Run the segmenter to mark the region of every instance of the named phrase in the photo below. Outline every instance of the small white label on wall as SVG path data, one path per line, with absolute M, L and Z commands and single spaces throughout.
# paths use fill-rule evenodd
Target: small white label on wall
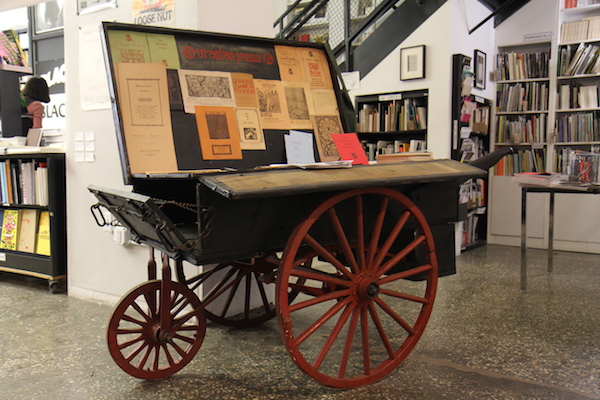
M 0 261 L 4 261 L 2 262 L 6 261 L 6 253 L 0 253 Z
M 552 38 L 552 32 L 542 32 L 544 33 L 525 34 L 523 37 L 523 41 L 526 42 L 536 41 L 547 40 L 551 40 Z

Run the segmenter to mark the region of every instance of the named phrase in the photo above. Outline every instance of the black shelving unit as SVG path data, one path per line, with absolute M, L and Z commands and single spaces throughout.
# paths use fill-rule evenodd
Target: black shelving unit
M 0 67 L 0 99 L 0 113 L 2 137 L 10 137 L 22 135 L 21 109 L 20 98 L 20 77 L 32 74 L 32 69 L 27 67 L 14 66 L 3 64 Z
M 48 169 L 48 206 L 43 206 L 3 202 L 0 207 L 4 209 L 14 209 L 21 210 L 31 208 L 49 212 L 50 220 L 50 256 L 33 253 L 0 249 L 0 271 L 31 276 L 48 280 L 51 293 L 64 290 L 67 270 L 66 251 L 66 212 L 65 157 L 64 153 L 36 153 L 34 154 L 20 154 L 0 155 L 0 161 L 9 160 L 16 163 L 33 161 L 46 164 Z
M 489 129 L 491 108 L 492 102 L 488 99 L 471 94 L 468 90 L 463 93 L 463 86 L 470 70 L 471 57 L 460 54 L 453 54 L 452 94 L 452 145 L 451 158 L 460 161 L 471 161 L 489 152 Z M 470 180 L 463 185 L 459 202 L 459 208 L 463 225 L 461 241 L 461 250 L 467 250 L 485 244 L 487 239 L 487 209 L 486 204 L 488 193 L 488 179 L 479 178 L 475 180 Z M 463 109 L 466 101 L 472 105 L 471 119 L 467 120 L 463 119 Z M 487 122 L 479 122 L 475 123 L 472 118 L 476 113 L 487 113 Z M 467 138 L 473 143 L 474 151 L 470 152 L 463 151 L 463 144 Z M 468 138 L 461 134 L 462 128 L 472 128 Z M 468 192 L 468 196 L 463 195 Z
M 427 141 L 427 124 L 428 90 L 409 91 L 395 92 L 356 96 L 355 101 L 355 107 L 357 111 L 357 135 L 364 145 L 369 144 L 376 144 L 383 141 L 410 143 L 411 140 Z M 398 115 L 401 106 L 406 107 L 409 103 L 411 108 L 406 113 L 414 118 L 403 119 L 407 121 L 402 127 Z M 366 124 L 364 120 L 367 108 L 372 115 L 371 120 L 373 124 Z M 391 116 L 395 111 L 396 117 Z M 368 148 L 364 150 L 369 154 Z

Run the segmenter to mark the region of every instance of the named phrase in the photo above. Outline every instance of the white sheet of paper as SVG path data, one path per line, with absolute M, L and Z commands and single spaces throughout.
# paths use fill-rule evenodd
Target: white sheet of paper
M 284 135 L 287 161 L 288 164 L 310 164 L 315 163 L 313 141 L 313 137 L 312 133 L 290 130 L 288 134 Z

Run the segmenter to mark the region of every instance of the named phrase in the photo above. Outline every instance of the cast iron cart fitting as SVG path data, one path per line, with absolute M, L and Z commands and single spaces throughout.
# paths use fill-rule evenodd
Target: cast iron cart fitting
M 89 186 L 99 201 L 92 212 L 100 224 L 104 223 L 97 207 L 106 207 L 132 234 L 136 241 L 150 245 L 149 281 L 136 287 L 123 297 L 115 310 L 108 327 L 109 351 L 116 363 L 128 374 L 143 379 L 160 379 L 179 371 L 192 359 L 201 346 L 207 327 L 206 319 L 225 325 L 242 327 L 259 324 L 277 316 L 283 344 L 293 361 L 305 374 L 324 385 L 337 388 L 351 388 L 370 384 L 386 376 L 402 362 L 416 345 L 424 330 L 433 307 L 438 277 L 438 261 L 432 231 L 422 208 L 432 220 L 435 232 L 443 234 L 453 217 L 459 184 L 470 177 L 485 174 L 482 169 L 448 160 L 315 171 L 289 170 L 199 176 L 195 184 L 199 200 L 191 223 L 174 224 L 167 215 L 174 202 L 155 200 L 148 196 Z M 442 262 L 454 266 L 453 243 L 443 242 Z M 162 252 L 161 280 L 157 280 L 154 248 Z M 186 271 L 184 261 L 201 266 L 199 274 Z M 177 282 L 171 279 L 170 260 L 174 260 Z M 232 308 L 236 302 L 243 305 L 238 311 Z

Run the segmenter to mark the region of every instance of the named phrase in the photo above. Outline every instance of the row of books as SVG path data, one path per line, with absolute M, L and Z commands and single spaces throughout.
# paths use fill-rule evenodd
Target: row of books
M 514 80 L 540 78 L 548 78 L 549 49 L 548 51 L 528 52 L 519 53 L 515 52 L 502 52 L 497 55 L 496 60 L 496 80 Z
M 549 93 L 548 82 L 522 82 L 515 84 L 497 84 L 497 111 L 504 112 L 543 111 L 548 110 L 548 97 Z
M 422 151 L 426 150 L 426 141 L 424 140 L 412 139 L 407 142 L 402 140 L 379 140 L 375 143 L 365 140 L 361 140 L 361 143 L 370 162 L 376 160 L 378 155 L 402 153 Z
M 35 205 L 44 206 L 48 206 L 48 169 L 46 163 L 34 160 L 30 161 L 8 159 L 0 162 L 0 203 L 5 204 Z
M 495 175 L 502 176 L 511 176 L 516 173 L 525 172 L 545 172 L 546 149 L 532 149 L 530 150 L 521 150 L 514 154 L 510 154 L 502 158 L 494 167 Z
M 388 102 L 382 102 L 375 104 L 364 103 L 358 113 L 358 130 L 361 132 L 387 132 L 417 130 L 426 129 L 427 125 L 426 119 L 427 115 L 427 107 L 418 104 L 417 100 L 413 99 L 401 99 Z
M 581 142 L 600 141 L 600 113 L 596 111 L 591 112 L 585 112 L 563 115 L 556 120 L 555 129 L 557 142 Z
M 561 26 L 561 32 L 560 39 L 562 43 L 585 40 L 600 39 L 600 18 L 596 17 L 586 18 L 579 21 L 569 22 L 563 23 Z
M 486 207 L 485 190 L 485 180 L 481 178 L 477 178 L 475 179 L 470 179 L 463 183 L 460 188 L 459 201 L 462 204 L 467 204 L 468 211 L 477 208 Z
M 486 216 L 475 213 L 469 213 L 466 220 L 462 221 L 462 225 L 461 248 L 464 248 L 468 245 L 475 242 L 479 239 L 479 227 L 480 217 L 486 218 L 484 217 Z
M 519 115 L 515 120 L 507 116 L 501 115 L 497 117 L 498 124 L 497 135 L 497 141 L 500 143 L 546 143 L 547 114 L 540 114 L 538 115 Z
M 582 108 L 586 109 L 593 108 L 598 108 L 599 101 L 598 100 L 598 88 L 597 84 L 591 85 L 582 85 L 576 82 L 572 82 L 565 84 L 561 84 L 558 96 L 559 109 L 564 110 Z
M 600 0 L 565 0 L 565 9 L 573 8 L 578 7 L 583 7 L 595 4 L 600 4 Z
M 558 151 L 556 159 L 557 163 L 556 168 L 561 174 L 569 176 L 569 181 L 576 182 L 582 182 L 584 179 L 589 183 L 598 183 L 600 179 L 599 173 L 600 171 L 600 145 L 591 146 L 590 152 L 582 149 L 574 149 L 570 147 L 565 147 Z M 587 169 L 583 171 L 582 165 L 582 162 L 588 162 L 591 168 Z M 582 171 L 587 174 L 582 175 Z M 585 179 L 581 177 L 585 176 Z
M 35 209 L 8 209 L 0 209 L 0 219 L 2 222 L 0 236 L 0 250 L 8 250 L 39 254 L 44 255 L 50 255 L 50 217 L 48 211 L 42 211 Z
M 600 45 L 580 43 L 579 45 L 570 45 L 562 47 L 559 52 L 559 58 L 557 66 L 557 72 L 558 76 L 568 76 L 588 74 L 596 74 L 600 73 Z

